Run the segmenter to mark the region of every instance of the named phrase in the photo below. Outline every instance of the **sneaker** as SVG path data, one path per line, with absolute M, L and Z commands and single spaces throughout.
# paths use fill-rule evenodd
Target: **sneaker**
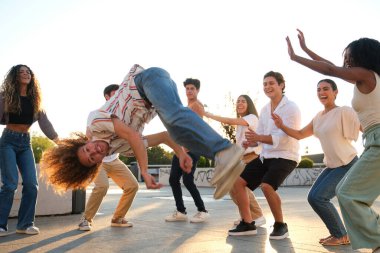
M 287 225 L 286 223 L 276 222 L 275 222 L 273 226 L 273 230 L 269 237 L 269 239 L 279 240 L 287 238 L 289 235 Z
M 200 211 L 201 212 L 197 212 L 190 220 L 190 222 L 195 223 L 201 223 L 206 221 L 209 217 L 210 216 L 208 212 Z
M 82 217 L 78 226 L 78 229 L 82 231 L 90 231 L 92 227 L 92 226 L 91 222 L 87 220 L 83 217 Z
M 240 162 L 244 152 L 243 148 L 235 144 L 233 144 L 228 148 L 220 151 L 216 154 L 215 159 L 215 168 L 213 177 L 210 181 L 211 185 L 216 185 L 219 180 L 235 167 L 238 162 Z
M 187 215 L 183 213 L 176 210 L 173 214 L 166 217 L 165 216 L 165 221 L 169 222 L 182 221 L 187 221 Z
M 8 235 L 8 231 L 3 228 L 0 228 L 0 237 Z
M 257 233 L 256 227 L 254 221 L 250 222 L 252 223 L 247 223 L 242 220 L 236 227 L 236 228 L 229 230 L 228 234 L 232 236 L 252 235 L 256 235 Z
M 244 169 L 246 165 L 241 161 L 239 161 L 228 173 L 217 182 L 214 194 L 214 198 L 216 199 L 220 199 L 230 191 L 238 177 L 240 176 Z
M 114 227 L 132 227 L 133 225 L 134 224 L 128 221 L 124 218 L 116 218 L 111 220 L 111 226 Z
M 264 216 L 262 216 L 254 220 L 255 222 L 255 226 L 258 227 L 262 226 L 266 224 L 266 220 Z M 235 220 L 234 223 L 234 225 L 238 225 L 241 221 L 241 219 L 237 220 Z
M 34 226 L 29 226 L 31 227 L 27 227 L 26 229 L 16 229 L 16 233 L 23 234 L 34 235 L 39 234 L 40 231 L 38 230 L 40 229 Z

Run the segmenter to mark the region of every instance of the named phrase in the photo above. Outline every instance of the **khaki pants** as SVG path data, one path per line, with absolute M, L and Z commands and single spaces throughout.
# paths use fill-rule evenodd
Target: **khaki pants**
M 258 218 L 263 216 L 263 214 L 262 210 L 253 193 L 248 187 L 246 187 L 246 191 L 249 199 L 249 205 L 252 218 L 254 220 Z M 243 162 L 246 164 L 255 159 L 259 156 L 254 153 L 248 153 L 250 154 L 245 154 L 243 157 Z M 229 193 L 233 201 L 237 206 L 236 196 L 233 192 L 232 189 Z
M 99 173 L 97 177 L 94 181 L 95 187 L 94 187 L 86 205 L 84 216 L 86 220 L 92 222 L 109 187 L 109 183 L 108 178 L 109 176 L 122 190 L 123 188 L 123 193 L 121 197 L 114 213 L 113 218 L 124 218 L 130 207 L 133 201 L 138 190 L 138 183 L 134 176 L 126 165 L 119 159 L 115 159 L 114 161 L 107 163 L 102 163 Z

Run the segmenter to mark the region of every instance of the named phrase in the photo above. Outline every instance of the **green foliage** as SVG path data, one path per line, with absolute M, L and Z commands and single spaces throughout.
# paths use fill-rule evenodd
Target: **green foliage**
M 311 158 L 305 157 L 304 158 L 303 157 L 297 167 L 298 168 L 313 168 L 314 163 L 313 160 L 309 159 Z
M 206 158 L 202 156 L 201 155 L 199 161 L 198 159 L 197 167 L 206 168 L 213 167 L 214 161 Z
M 149 164 L 154 165 L 171 164 L 171 161 L 173 156 L 173 152 L 169 152 L 159 146 L 155 146 L 157 147 L 152 147 L 147 149 L 148 159 Z M 126 157 L 120 156 L 120 158 L 125 164 L 129 164 L 132 162 L 136 162 L 136 158 L 134 157 Z
M 34 152 L 35 162 L 35 163 L 39 163 L 40 160 L 42 155 L 43 151 L 54 146 L 54 144 L 51 140 L 46 137 L 40 136 L 36 135 L 38 136 L 32 136 L 32 141 L 31 139 L 33 154 Z

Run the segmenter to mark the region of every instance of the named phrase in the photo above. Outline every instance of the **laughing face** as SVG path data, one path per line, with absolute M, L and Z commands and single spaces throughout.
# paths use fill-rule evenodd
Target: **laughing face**
M 241 96 L 239 97 L 238 98 L 236 104 L 236 111 L 239 116 L 245 116 L 247 114 L 248 108 L 248 104 L 246 99 L 242 96 Z
M 263 82 L 263 88 L 264 92 L 268 98 L 273 99 L 277 97 L 282 96 L 282 94 L 284 87 L 284 83 L 279 84 L 276 79 L 275 77 L 269 76 L 265 78 Z
M 24 85 L 28 85 L 31 81 L 32 75 L 31 77 L 31 72 L 28 67 L 24 66 L 21 66 L 18 73 L 18 79 L 19 83 Z
M 100 140 L 96 140 L 87 143 L 81 147 L 79 149 L 77 153 L 78 157 L 79 160 L 81 164 L 87 167 L 91 167 L 97 164 L 102 162 L 103 158 L 107 155 L 109 149 L 109 145 L 107 142 Z
M 338 91 L 336 90 L 334 91 L 330 83 L 323 81 L 319 83 L 317 87 L 317 95 L 320 101 L 324 106 L 328 106 L 334 104 Z

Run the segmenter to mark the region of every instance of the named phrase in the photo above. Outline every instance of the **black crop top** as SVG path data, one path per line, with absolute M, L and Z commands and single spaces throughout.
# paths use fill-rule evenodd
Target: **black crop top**
M 9 113 L 9 124 L 24 124 L 29 125 L 33 124 L 33 114 L 34 108 L 32 102 L 28 97 L 24 96 L 20 96 L 21 109 L 21 113 L 20 114 L 14 113 Z

